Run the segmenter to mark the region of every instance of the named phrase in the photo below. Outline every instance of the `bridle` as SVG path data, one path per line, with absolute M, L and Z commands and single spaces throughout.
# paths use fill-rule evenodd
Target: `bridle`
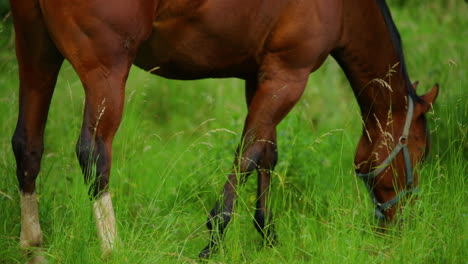
M 373 170 L 367 173 L 357 173 L 355 174 L 363 180 L 368 190 L 372 200 L 375 205 L 375 217 L 382 220 L 386 218 L 383 212 L 389 209 L 399 202 L 401 198 L 409 194 L 413 194 L 418 192 L 418 187 L 413 187 L 414 177 L 412 170 L 411 161 L 407 145 L 409 132 L 410 127 L 414 110 L 414 103 L 410 95 L 408 97 L 408 110 L 403 131 L 396 146 L 385 160 Z M 388 167 L 399 153 L 402 150 L 404 156 L 406 171 L 406 188 L 390 200 L 384 203 L 378 202 L 376 197 L 370 184 L 370 180 L 374 179 Z

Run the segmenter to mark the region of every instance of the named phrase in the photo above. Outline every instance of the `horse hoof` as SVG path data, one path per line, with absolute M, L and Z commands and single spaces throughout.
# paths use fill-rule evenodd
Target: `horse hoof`
M 268 241 L 264 244 L 265 246 L 265 247 L 269 248 L 273 248 L 277 246 L 278 242 L 276 241 Z
M 100 255 L 101 260 L 107 260 L 107 259 L 111 258 L 113 251 L 112 249 L 106 248 L 105 249 L 101 249 L 101 257 Z
M 210 258 L 211 256 L 212 251 L 211 253 L 212 248 L 209 245 L 207 246 L 200 252 L 199 257 L 200 260 L 206 260 Z
M 27 264 L 46 264 L 48 263 L 46 259 L 43 255 L 35 255 L 31 257 L 26 263 Z
M 275 234 L 274 236 L 269 239 L 268 238 L 265 244 L 267 247 L 272 248 L 276 247 L 279 243 L 277 238 Z

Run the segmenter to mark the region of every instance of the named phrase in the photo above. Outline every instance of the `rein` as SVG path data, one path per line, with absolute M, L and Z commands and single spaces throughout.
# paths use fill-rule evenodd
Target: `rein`
M 402 134 L 400 137 L 397 145 L 385 160 L 373 170 L 367 173 L 356 173 L 357 176 L 361 178 L 364 182 L 373 202 L 376 206 L 375 211 L 375 217 L 381 220 L 385 219 L 383 212 L 389 209 L 399 202 L 401 198 L 409 194 L 418 193 L 418 187 L 413 187 L 414 179 L 409 152 L 407 147 L 409 131 L 414 110 L 414 103 L 410 95 L 408 97 L 408 110 L 405 123 Z M 402 151 L 405 159 L 406 175 L 406 188 L 390 200 L 384 203 L 379 203 L 369 183 L 371 179 L 374 179 L 390 165 L 400 151 Z

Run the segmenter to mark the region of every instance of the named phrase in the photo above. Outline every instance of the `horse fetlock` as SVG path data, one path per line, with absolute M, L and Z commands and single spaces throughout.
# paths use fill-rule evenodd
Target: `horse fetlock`
M 218 243 L 215 241 L 211 241 L 209 245 L 208 245 L 199 253 L 199 257 L 201 260 L 205 260 L 210 258 L 211 256 L 217 252 L 219 248 L 218 247 Z
M 83 172 L 85 182 L 90 185 L 89 193 L 92 198 L 95 198 L 108 187 L 110 166 L 109 156 L 107 153 L 104 141 L 99 138 L 92 140 L 82 136 L 79 140 L 76 146 L 76 154 Z
M 91 176 L 93 163 L 95 163 L 97 159 L 98 153 L 98 149 L 96 149 L 95 145 L 93 141 L 93 140 L 82 137 L 81 137 L 76 145 L 76 155 L 85 177 L 85 179 L 87 179 Z
M 227 210 L 219 210 L 218 206 L 215 206 L 211 211 L 207 221 L 207 226 L 209 230 L 217 229 L 222 232 L 226 226 L 227 226 L 231 219 L 231 213 Z
M 272 215 L 273 214 L 269 213 L 268 220 L 266 219 L 265 214 L 262 210 L 257 210 L 255 214 L 254 225 L 257 230 L 261 235 L 264 239 L 267 246 L 273 246 L 277 244 L 277 237 L 274 225 L 272 219 Z
M 22 228 L 20 236 L 20 243 L 21 247 L 25 250 L 27 250 L 31 248 L 38 248 L 42 246 L 43 238 L 43 236 L 39 226 L 31 228 L 31 227 L 26 228 Z

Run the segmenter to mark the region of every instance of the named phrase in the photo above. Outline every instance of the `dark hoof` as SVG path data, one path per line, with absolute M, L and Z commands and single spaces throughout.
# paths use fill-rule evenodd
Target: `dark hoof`
M 214 253 L 214 248 L 209 245 L 207 246 L 200 252 L 199 256 L 200 260 L 206 260 L 210 258 L 212 253 Z
M 265 239 L 264 244 L 267 247 L 272 248 L 277 246 L 278 244 L 278 240 L 275 234 L 274 236 Z

